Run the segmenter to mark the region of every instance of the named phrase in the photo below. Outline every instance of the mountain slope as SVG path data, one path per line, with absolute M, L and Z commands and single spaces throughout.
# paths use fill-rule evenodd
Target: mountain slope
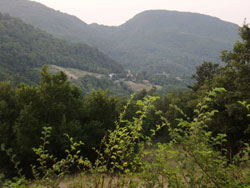
M 87 24 L 75 17 L 49 8 L 39 3 L 27 0 L 0 0 L 0 12 L 7 13 L 13 17 L 16 17 L 20 18 L 27 23 L 35 26 L 41 29 L 50 33 L 55 36 L 75 42 L 78 42 L 82 37 L 79 36 L 83 35 L 87 38 L 94 38 L 91 31 L 89 29 Z
M 53 36 L 31 26 L 18 19 L 0 13 L 0 78 L 3 79 L 11 77 L 11 75 L 17 75 L 22 81 L 35 79 L 33 75 L 33 68 L 41 67 L 46 64 L 52 64 L 66 67 L 70 67 L 92 72 L 100 73 L 123 72 L 122 67 L 96 49 L 84 44 L 79 43 L 77 44 L 69 43 L 63 40 L 55 38 Z
M 238 38 L 238 25 L 223 21 L 213 17 L 194 13 L 189 13 L 173 11 L 159 10 L 146 11 L 139 14 L 122 25 L 117 27 L 111 27 L 94 24 L 88 25 L 77 18 L 73 16 L 56 11 L 38 3 L 26 0 L 0 0 L 0 11 L 7 12 L 11 15 L 18 17 L 58 37 L 72 41 L 82 41 L 97 48 L 121 64 L 124 68 L 131 69 L 137 72 L 141 72 L 148 78 L 153 75 L 158 73 L 169 74 L 184 78 L 184 75 L 189 75 L 193 73 L 197 65 L 201 64 L 204 60 L 211 61 L 219 61 L 220 51 L 224 49 L 231 49 L 234 43 Z
M 220 51 L 224 49 L 228 49 L 232 48 L 233 44 L 238 38 L 238 26 L 234 24 L 222 21 L 216 18 L 199 14 L 160 10 L 154 10 L 150 11 L 146 11 L 137 15 L 126 23 L 116 28 L 110 27 L 105 27 L 97 24 L 91 25 L 91 28 L 96 30 L 99 36 L 102 36 L 103 40 L 111 41 L 111 48 L 105 48 L 100 45 L 100 49 L 118 61 L 126 68 L 132 68 L 138 70 L 149 70 L 152 72 L 161 72 L 174 73 L 178 74 L 183 73 L 191 73 L 198 64 L 202 63 L 203 60 L 219 61 L 219 57 Z

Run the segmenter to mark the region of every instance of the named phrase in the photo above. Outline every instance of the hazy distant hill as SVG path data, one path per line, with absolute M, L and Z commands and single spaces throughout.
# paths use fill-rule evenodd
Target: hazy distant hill
M 56 36 L 76 42 L 83 37 L 80 37 L 82 34 L 88 38 L 92 38 L 92 33 L 89 29 L 88 25 L 77 18 L 73 16 L 56 11 L 43 5 L 39 3 L 27 0 L 0 0 L 0 12 L 4 12 L 9 14 L 14 17 L 19 17 L 27 23 L 31 24 L 35 26 Z
M 88 25 L 74 16 L 72 16 L 56 11 L 38 3 L 25 0 L 0 0 L 0 11 L 5 12 L 18 17 L 56 36 L 72 41 L 83 41 L 90 45 L 97 47 L 103 52 L 118 62 L 125 68 L 132 69 L 140 72 L 144 71 L 144 75 L 150 75 L 160 73 L 175 75 L 183 78 L 183 75 L 189 75 L 194 72 L 196 66 L 206 60 L 219 61 L 220 50 L 232 48 L 233 44 L 238 38 L 238 26 L 234 24 L 209 16 L 198 14 L 173 11 L 158 10 L 146 11 L 137 15 L 133 18 L 122 25 L 117 27 L 111 27 L 94 24 Z
M 39 68 L 43 65 L 48 64 L 58 65 L 64 67 L 70 67 L 92 72 L 100 73 L 123 72 L 122 66 L 118 64 L 100 52 L 96 49 L 84 44 L 79 43 L 75 44 L 64 41 L 65 40 L 58 39 L 47 33 L 38 29 L 36 29 L 32 26 L 25 23 L 19 19 L 13 18 L 8 15 L 0 13 L 0 80 L 8 79 L 14 76 L 15 82 L 22 81 L 33 81 L 37 79 L 35 68 Z
M 233 44 L 238 38 L 238 26 L 234 24 L 222 21 L 216 18 L 199 14 L 160 10 L 152 10 L 150 11 L 146 11 L 137 15 L 119 27 L 107 27 L 95 24 L 91 25 L 91 28 L 97 30 L 98 36 L 102 36 L 103 40 L 110 41 L 110 49 L 100 45 L 99 48 L 118 61 L 121 62 L 124 67 L 133 68 L 137 70 L 147 70 L 153 72 L 160 72 L 164 71 L 168 73 L 174 73 L 178 74 L 183 73 L 189 73 L 193 71 L 195 66 L 199 64 L 204 60 L 219 60 L 220 52 L 223 49 L 227 49 L 232 48 Z

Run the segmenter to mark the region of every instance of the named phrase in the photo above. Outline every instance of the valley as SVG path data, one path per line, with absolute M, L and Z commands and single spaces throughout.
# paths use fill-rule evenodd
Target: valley
M 57 37 L 72 42 L 81 42 L 87 44 L 96 48 L 111 59 L 115 61 L 125 69 L 130 69 L 136 76 L 135 80 L 147 80 L 154 85 L 159 85 L 164 88 L 175 88 L 175 90 L 182 89 L 193 83 L 191 78 L 196 66 L 200 65 L 204 61 L 210 61 L 220 63 L 220 50 L 231 50 L 235 41 L 239 39 L 238 32 L 238 25 L 223 21 L 217 18 L 205 15 L 193 13 L 162 10 L 149 10 L 138 14 L 120 26 L 107 26 L 95 24 L 88 24 L 74 16 L 54 10 L 39 3 L 26 0 L 1 0 L 0 5 L 0 12 L 7 13 L 12 16 L 17 17 L 28 23 Z M 169 78 L 158 76 L 165 73 L 171 76 Z M 69 69 L 72 65 L 67 65 Z

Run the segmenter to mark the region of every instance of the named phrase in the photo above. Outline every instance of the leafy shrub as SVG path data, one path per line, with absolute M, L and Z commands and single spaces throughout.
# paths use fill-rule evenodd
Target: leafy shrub
M 154 129 L 151 129 L 151 136 L 146 136 L 142 134 L 143 120 L 147 115 L 148 111 L 155 107 L 151 104 L 156 100 L 156 97 L 146 97 L 142 100 L 137 101 L 137 105 L 141 107 L 137 112 L 138 116 L 131 121 L 125 120 L 124 116 L 129 105 L 132 99 L 131 98 L 120 115 L 119 119 L 115 122 L 116 128 L 105 135 L 99 148 L 94 149 L 98 156 L 97 160 L 93 163 L 81 156 L 78 147 L 84 143 L 75 141 L 67 135 L 70 142 L 70 149 L 66 151 L 67 155 L 65 159 L 57 160 L 54 156 L 49 154 L 46 148 L 49 142 L 51 128 L 48 127 L 43 129 L 42 146 L 33 149 L 38 156 L 39 166 L 32 166 L 33 171 L 36 178 L 34 185 L 49 187 L 58 187 L 73 164 L 80 168 L 82 173 L 76 178 L 67 183 L 67 186 L 72 188 L 83 187 L 103 188 L 118 187 L 135 187 L 160 188 L 167 187 L 174 188 L 179 187 L 184 188 L 188 187 L 201 188 L 233 188 L 238 187 L 247 188 L 250 184 L 250 148 L 248 144 L 234 157 L 233 161 L 229 161 L 225 155 L 228 151 L 223 146 L 227 141 L 227 136 L 223 134 L 214 135 L 207 129 L 208 123 L 218 111 L 214 110 L 210 111 L 208 105 L 221 93 L 226 91 L 221 88 L 215 88 L 206 95 L 197 106 L 196 112 L 196 117 L 192 119 L 188 117 L 176 106 L 171 106 L 182 114 L 184 118 L 179 118 L 177 127 L 171 126 L 166 119 L 162 117 L 164 123 L 160 125 L 156 125 Z M 171 139 L 169 143 L 159 143 L 153 144 L 151 139 L 163 126 L 167 126 Z M 28 182 L 22 177 L 11 182 L 14 188 L 25 185 L 19 181 Z M 240 103 L 249 108 L 249 105 L 242 102 Z

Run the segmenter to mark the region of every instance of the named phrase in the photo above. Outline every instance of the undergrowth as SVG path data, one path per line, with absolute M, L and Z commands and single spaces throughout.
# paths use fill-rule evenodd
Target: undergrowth
M 137 101 L 137 105 L 141 107 L 137 113 L 138 117 L 130 121 L 124 119 L 126 111 L 131 102 L 132 97 L 117 120 L 115 130 L 108 132 L 103 139 L 99 148 L 93 148 L 98 157 L 94 163 L 80 155 L 80 147 L 84 143 L 75 141 L 70 136 L 66 135 L 70 144 L 70 148 L 65 150 L 66 154 L 65 158 L 59 160 L 49 153 L 47 147 L 50 143 L 51 127 L 44 127 L 41 139 L 41 146 L 32 149 L 38 157 L 36 165 L 31 165 L 34 180 L 29 180 L 24 177 L 14 154 L 2 145 L 2 149 L 7 154 L 17 170 L 18 177 L 8 180 L 5 179 L 3 174 L 0 174 L 0 181 L 1 187 L 48 187 L 55 188 L 63 185 L 71 188 L 86 187 L 93 188 L 132 187 L 159 188 L 163 188 L 167 187 L 174 188 L 250 188 L 250 162 L 249 158 L 250 154 L 250 148 L 248 144 L 234 157 L 233 161 L 228 161 L 226 156 L 227 150 L 223 146 L 227 141 L 227 136 L 224 134 L 213 135 L 208 129 L 208 123 L 213 117 L 217 110 L 208 110 L 208 104 L 213 102 L 213 98 L 221 93 L 226 91 L 221 88 L 217 88 L 208 93 L 197 106 L 195 111 L 196 117 L 192 120 L 184 114 L 182 110 L 175 106 L 171 107 L 183 114 L 183 119 L 178 119 L 178 126 L 174 127 L 169 124 L 167 120 L 162 117 L 162 125 L 157 125 L 151 131 L 151 136 L 146 136 L 142 134 L 144 118 L 147 116 L 148 111 L 154 108 L 153 103 L 158 97 L 146 97 L 142 100 Z M 163 126 L 167 127 L 171 138 L 170 142 L 152 144 L 152 138 Z M 74 178 L 67 182 L 65 176 L 70 173 L 71 167 L 78 168 L 80 173 Z M 250 106 L 243 102 L 239 102 L 249 110 Z

